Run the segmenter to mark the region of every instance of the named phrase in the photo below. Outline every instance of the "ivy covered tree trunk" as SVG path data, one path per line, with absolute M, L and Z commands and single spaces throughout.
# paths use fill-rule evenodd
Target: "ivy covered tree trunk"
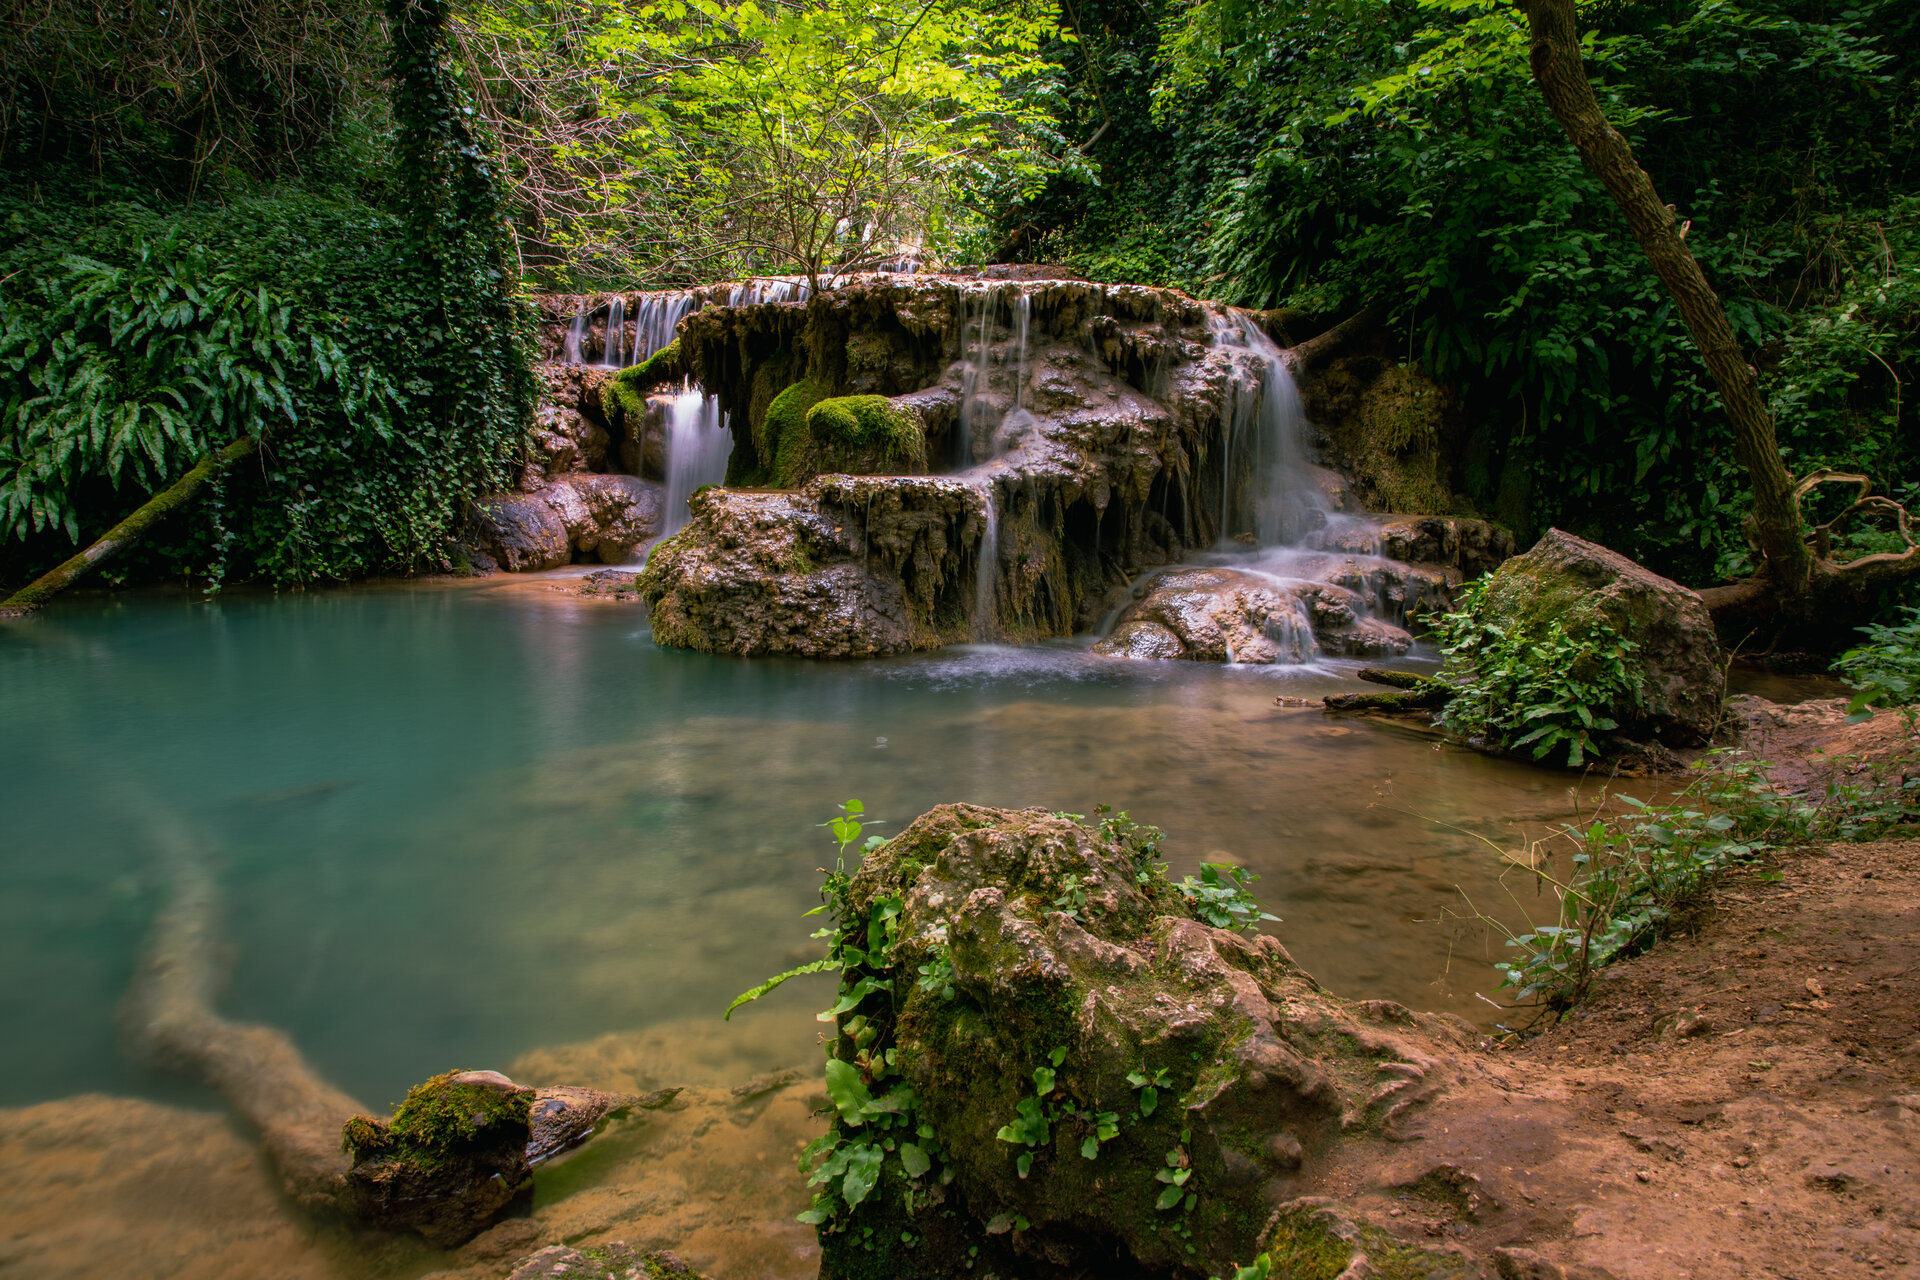
M 1672 209 L 1661 201 L 1648 174 L 1638 165 L 1628 142 L 1608 121 L 1583 70 L 1574 0 L 1519 0 L 1530 26 L 1532 72 L 1547 104 L 1585 160 L 1610 192 L 1663 285 L 1673 298 L 1715 382 L 1732 425 L 1737 453 L 1750 478 L 1754 501 L 1752 532 L 1774 592 L 1785 601 L 1806 595 L 1814 569 L 1792 477 L 1780 457 L 1774 423 L 1720 301 L 1687 246 Z
M 519 271 L 510 232 L 504 221 L 500 172 L 478 132 L 450 56 L 449 0 L 386 0 L 392 41 L 392 104 L 397 127 L 396 158 L 412 256 L 439 305 L 417 333 L 402 339 L 433 345 L 434 385 L 419 408 L 449 440 L 482 429 L 481 415 L 512 405 L 524 428 L 530 425 L 534 393 L 529 350 L 531 319 L 517 293 Z M 519 450 L 497 459 L 501 481 Z

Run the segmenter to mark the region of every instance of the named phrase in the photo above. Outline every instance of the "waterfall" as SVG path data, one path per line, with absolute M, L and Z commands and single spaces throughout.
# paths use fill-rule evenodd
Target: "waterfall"
M 1248 477 L 1247 496 L 1255 539 L 1260 548 L 1294 546 L 1328 523 L 1327 499 L 1314 481 L 1308 465 L 1309 426 L 1300 392 L 1280 348 L 1244 313 L 1214 320 L 1214 343 L 1246 353 L 1247 359 L 1235 359 L 1222 408 L 1222 447 L 1218 537 L 1224 543 L 1232 534 L 1234 477 L 1243 470 Z
M 1281 350 L 1249 316 L 1241 315 L 1238 322 L 1247 345 L 1263 368 L 1255 428 L 1254 489 L 1255 534 L 1261 547 L 1295 544 L 1326 524 L 1327 498 L 1313 479 L 1308 462 L 1309 426 L 1302 397 Z
M 679 323 L 688 314 L 699 307 L 699 299 L 690 292 L 674 291 L 643 294 L 636 313 L 631 363 L 639 363 L 670 344 L 676 336 Z
M 956 429 L 954 461 L 956 467 L 963 469 L 974 464 L 976 460 L 973 443 L 974 425 L 982 419 L 983 411 L 991 412 L 991 405 L 983 403 L 990 389 L 989 379 L 991 355 L 989 343 L 997 308 L 997 295 L 991 287 L 977 289 L 968 288 L 963 292 L 962 327 L 964 362 L 961 384 L 961 400 Z
M 719 408 L 717 399 L 690 385 L 674 398 L 667 417 L 665 446 L 666 506 L 662 536 L 672 535 L 685 526 L 689 518 L 688 501 L 695 491 L 703 486 L 723 483 L 733 442 L 731 433 Z
M 587 301 L 583 298 L 580 303 L 575 316 L 567 332 L 561 354 L 561 361 L 570 364 L 584 364 L 582 348 L 588 314 Z
M 728 306 L 756 305 L 777 302 L 807 301 L 811 294 L 811 289 L 804 281 L 796 278 L 771 277 L 767 278 L 752 278 L 731 286 L 728 297 Z
M 601 364 L 607 367 L 619 367 L 623 364 L 624 346 L 624 299 L 617 297 L 610 304 Z
M 1016 379 L 1014 393 L 1014 409 L 1023 409 L 1024 395 L 1027 379 L 1029 336 L 1031 313 L 1031 294 L 1022 289 L 1018 294 L 1017 315 L 1017 340 L 1018 346 Z
M 982 487 L 985 504 L 985 524 L 980 545 L 976 570 L 976 592 L 974 626 L 975 639 L 981 642 L 995 639 L 998 565 L 998 524 L 997 501 L 993 485 L 990 481 Z

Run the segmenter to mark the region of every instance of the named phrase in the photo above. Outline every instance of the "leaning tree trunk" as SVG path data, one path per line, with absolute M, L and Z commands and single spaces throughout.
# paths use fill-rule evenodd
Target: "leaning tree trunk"
M 1806 595 L 1815 565 L 1807 545 L 1793 478 L 1780 457 L 1773 420 L 1759 391 L 1756 374 L 1741 351 L 1721 303 L 1686 244 L 1672 209 L 1661 201 L 1647 173 L 1637 164 L 1628 141 L 1610 125 L 1583 70 L 1573 0 L 1518 0 L 1530 23 L 1532 71 L 1547 105 L 1616 202 L 1657 275 L 1674 300 L 1716 384 L 1732 424 L 1737 452 L 1750 477 L 1754 501 L 1752 532 L 1773 590 L 1783 603 Z
M 226 470 L 234 462 L 257 449 L 256 439 L 247 435 L 204 457 L 174 484 L 152 498 L 85 549 L 0 603 L 0 618 L 25 616 L 104 562 L 138 541 L 149 529 L 192 498 L 204 484 Z

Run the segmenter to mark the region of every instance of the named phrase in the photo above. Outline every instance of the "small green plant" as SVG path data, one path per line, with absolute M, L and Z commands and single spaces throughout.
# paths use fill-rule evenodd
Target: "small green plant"
M 1606 710 L 1636 701 L 1640 693 L 1639 678 L 1627 661 L 1636 646 L 1603 621 L 1594 620 L 1573 633 L 1557 620 L 1537 627 L 1513 628 L 1491 616 L 1483 581 L 1463 587 L 1457 597 L 1458 610 L 1432 620 L 1433 632 L 1448 663 L 1440 678 L 1453 690 L 1437 721 L 1449 731 L 1498 751 L 1517 752 L 1529 747 L 1534 760 L 1558 760 L 1574 768 L 1603 753 L 1601 735 L 1619 726 Z
M 1893 624 L 1875 624 L 1860 628 L 1868 642 L 1845 652 L 1833 667 L 1856 691 L 1848 709 L 1855 719 L 1865 719 L 1877 705 L 1906 708 L 1920 701 L 1920 607 L 1906 607 L 1906 621 Z
M 866 819 L 864 805 L 858 799 L 845 802 L 836 816 L 823 823 L 838 847 L 835 863 L 821 887 L 822 904 L 807 915 L 831 912 L 835 923 L 812 936 L 830 940 L 829 956 L 772 978 L 733 1000 L 726 1014 L 802 974 L 838 969 L 841 975 L 834 1005 L 817 1016 L 837 1030 L 824 1071 L 824 1086 L 837 1118 L 832 1128 L 802 1151 L 798 1167 L 820 1191 L 800 1221 L 825 1227 L 865 1202 L 877 1186 L 891 1158 L 911 1186 L 919 1186 L 945 1157 L 933 1128 L 919 1117 L 917 1095 L 896 1072 L 896 1049 L 889 1044 L 894 981 L 886 975 L 892 963 L 902 905 L 898 898 L 881 898 L 860 912 L 852 900 L 848 851 L 858 843 L 864 855 L 886 842 L 883 836 L 862 834 L 879 820 Z M 942 950 L 939 961 L 921 967 L 919 983 L 939 982 L 951 996 L 951 969 Z
M 1609 797 L 1585 823 L 1569 824 L 1520 853 L 1500 851 L 1509 867 L 1531 875 L 1559 902 L 1556 920 L 1516 933 L 1499 926 L 1520 957 L 1496 965 L 1520 1000 L 1562 1010 L 1585 998 L 1599 969 L 1642 950 L 1667 932 L 1725 872 L 1751 863 L 1768 850 L 1804 843 L 1816 835 L 1814 807 L 1777 789 L 1756 760 L 1733 761 L 1719 751 L 1694 766 L 1695 780 L 1675 798 L 1657 806 L 1629 796 Z M 1555 865 L 1566 854 L 1566 870 Z
M 1242 868 L 1223 864 L 1202 864 L 1200 878 L 1188 876 L 1174 887 L 1187 902 L 1194 918 L 1214 927 L 1247 931 L 1255 929 L 1261 921 L 1279 922 L 1280 918 L 1265 911 L 1260 903 L 1245 887 L 1260 877 Z

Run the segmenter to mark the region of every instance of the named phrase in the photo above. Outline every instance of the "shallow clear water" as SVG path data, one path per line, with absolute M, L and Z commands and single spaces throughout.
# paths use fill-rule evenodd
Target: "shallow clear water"
M 409 1083 L 452 1066 L 503 1066 L 530 1048 L 718 1013 L 732 994 L 808 955 L 806 911 L 832 848 L 818 825 L 848 796 L 897 826 L 941 800 L 1076 811 L 1107 802 L 1166 829 L 1175 875 L 1225 855 L 1257 871 L 1281 939 L 1335 991 L 1486 1017 L 1493 980 L 1481 934 L 1445 924 L 1442 911 L 1500 898 L 1490 849 L 1427 818 L 1507 837 L 1520 819 L 1537 828 L 1568 810 L 1567 780 L 1436 746 L 1413 733 L 1274 704 L 1353 685 L 1350 663 L 1306 670 L 1114 662 L 1070 644 L 1022 650 L 976 647 L 864 664 L 722 659 L 656 648 L 636 608 L 579 601 L 535 581 L 490 586 L 431 585 L 194 602 L 162 597 L 72 601 L 0 634 L 0 1104 L 14 1105 L 91 1090 L 154 1094 L 168 1086 L 121 1063 L 112 1018 L 159 894 L 148 825 L 170 812 L 202 832 L 225 891 L 234 972 L 222 1010 L 284 1027 L 325 1075 L 367 1102 L 392 1102 Z M 767 1018 L 738 1024 L 744 1036 L 802 1036 L 803 1021 Z

